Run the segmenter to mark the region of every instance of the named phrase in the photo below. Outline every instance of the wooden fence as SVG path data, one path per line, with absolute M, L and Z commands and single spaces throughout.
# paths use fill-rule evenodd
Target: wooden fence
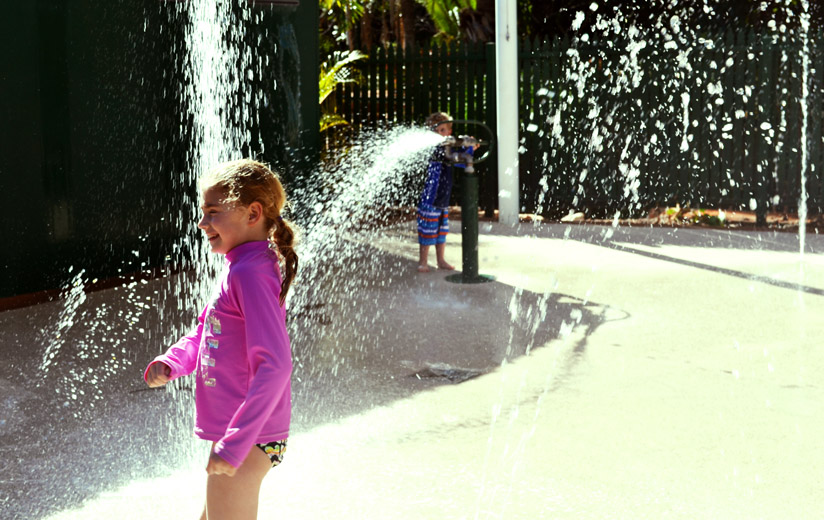
M 522 41 L 519 50 L 520 88 L 520 201 L 522 209 L 555 216 L 582 209 L 593 215 L 640 215 L 653 206 L 670 205 L 755 210 L 762 216 L 768 210 L 796 212 L 801 195 L 801 176 L 806 179 L 807 206 L 811 214 L 821 213 L 824 203 L 822 127 L 824 56 L 819 40 L 811 40 L 805 46 L 799 38 L 780 40 L 747 32 L 729 32 L 686 41 L 666 41 L 658 35 L 644 39 L 619 37 L 607 42 L 558 39 L 537 43 Z M 384 123 L 421 123 L 430 112 L 446 110 L 456 119 L 479 119 L 495 129 L 495 56 L 493 44 L 449 46 L 430 45 L 403 50 L 378 48 L 360 66 L 366 80 L 361 85 L 345 84 L 336 93 L 337 111 L 358 129 Z M 493 158 L 483 170 L 481 201 L 488 210 L 496 203 L 496 172 Z

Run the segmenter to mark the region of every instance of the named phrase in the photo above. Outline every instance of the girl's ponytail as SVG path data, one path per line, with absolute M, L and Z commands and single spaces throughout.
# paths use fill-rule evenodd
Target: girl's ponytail
M 289 222 L 278 216 L 277 221 L 272 233 L 272 240 L 277 247 L 278 252 L 283 261 L 284 272 L 282 278 L 281 291 L 279 297 L 280 304 L 283 305 L 287 294 L 293 280 L 297 272 L 298 264 L 298 257 L 294 249 L 295 237 L 295 233 Z

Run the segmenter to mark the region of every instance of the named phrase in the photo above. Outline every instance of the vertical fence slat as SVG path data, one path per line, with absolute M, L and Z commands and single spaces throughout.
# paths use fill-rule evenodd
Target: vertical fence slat
M 519 42 L 519 86 L 518 90 L 519 100 L 519 132 L 524 144 L 524 153 L 519 155 L 519 164 L 524 165 L 520 168 L 519 191 L 519 206 L 527 206 L 531 208 L 535 205 L 530 194 L 534 193 L 534 179 L 537 174 L 535 167 L 535 160 L 537 149 L 534 133 L 526 131 L 534 122 L 534 99 L 533 94 L 535 59 L 531 40 L 527 38 Z
M 356 101 L 358 105 L 357 111 L 358 123 L 358 128 L 363 128 L 368 119 L 367 107 L 368 101 L 368 86 L 370 71 L 368 63 L 373 54 L 369 53 L 369 59 L 365 60 L 363 66 L 363 77 L 364 79 L 357 89 Z
M 484 73 L 485 83 L 482 90 L 484 94 L 483 98 L 486 110 L 486 119 L 488 126 L 497 133 L 497 118 L 496 78 L 495 74 L 496 66 L 495 44 L 489 43 L 484 46 L 485 60 L 485 69 Z M 497 162 L 497 150 L 493 150 L 485 164 L 486 175 L 481 177 L 481 190 L 484 195 L 483 199 L 484 210 L 487 217 L 492 217 L 497 206 L 497 177 L 498 173 Z
M 453 47 L 453 53 L 454 58 L 453 65 L 453 75 L 455 86 L 453 90 L 454 104 L 453 112 L 458 117 L 462 119 L 469 119 L 466 106 L 466 68 L 465 64 L 466 52 L 466 44 L 460 43 Z
M 811 37 L 810 47 L 811 87 L 812 102 L 809 104 L 810 108 L 809 119 L 810 141 L 810 167 L 808 171 L 808 211 L 812 214 L 822 214 L 824 195 L 822 179 L 822 173 L 824 173 L 824 162 L 822 162 L 822 152 L 824 148 L 821 141 L 824 136 L 822 129 L 822 119 L 815 114 L 824 114 L 824 70 L 821 36 L 816 35 Z
M 415 103 L 413 117 L 417 120 L 421 120 L 420 114 L 426 113 L 429 104 L 426 90 L 428 87 L 428 74 L 427 61 L 428 45 L 424 42 L 418 49 L 416 58 L 417 62 L 418 76 L 415 85 Z
M 394 45 L 389 48 L 387 58 L 387 70 L 388 82 L 386 90 L 388 111 L 387 118 L 391 122 L 396 123 L 401 122 L 401 117 L 399 116 L 397 95 L 399 86 L 398 81 L 399 75 L 399 70 L 397 56 L 397 51 L 400 45 Z
M 471 42 L 464 47 L 466 51 L 464 64 L 465 66 L 465 83 L 464 102 L 466 106 L 466 115 L 468 119 L 472 119 L 484 121 L 485 117 L 479 117 L 476 109 L 477 105 L 478 90 L 476 88 L 476 80 L 478 73 L 476 66 L 476 59 L 478 44 Z M 487 135 L 482 138 L 486 139 Z
M 352 106 L 351 99 L 352 83 L 342 83 L 336 92 L 329 96 L 336 96 L 335 105 L 337 107 L 339 115 L 352 124 L 354 124 L 351 111 Z
M 398 67 L 401 72 L 398 88 L 402 99 L 402 121 L 412 121 L 412 101 L 411 103 L 412 82 L 415 77 L 412 73 L 411 67 L 413 66 L 410 50 L 412 46 L 411 42 L 398 50 L 397 55 L 399 60 Z
M 410 121 L 415 119 L 415 110 L 417 101 L 416 97 L 417 91 L 417 84 L 420 80 L 421 74 L 417 59 L 418 49 L 417 45 L 413 43 L 409 43 L 404 53 L 404 57 L 406 69 L 405 77 L 406 81 L 405 88 L 406 92 L 405 96 L 406 100 L 406 119 Z
M 435 43 L 430 47 L 429 62 L 430 77 L 429 92 L 429 108 L 426 113 L 431 113 L 437 111 L 444 111 L 448 109 L 441 106 L 441 98 L 442 92 L 440 79 L 442 64 L 440 58 L 440 43 Z
M 656 129 L 655 124 L 658 115 L 649 112 L 655 105 L 651 102 L 654 85 L 647 81 L 637 95 L 638 111 L 642 117 L 642 132 L 636 145 L 637 152 L 639 176 L 639 198 L 637 210 L 641 209 L 645 210 L 664 205 L 665 201 L 665 193 L 661 184 L 656 165 L 655 157 L 657 148 L 657 139 L 654 143 L 652 139 Z M 646 66 L 651 62 L 650 52 L 645 48 L 639 54 L 638 61 Z M 645 113 L 650 115 L 644 118 Z
M 465 111 L 468 118 L 484 121 L 484 118 L 479 118 L 476 109 L 476 104 L 477 92 L 474 87 L 477 74 L 476 64 L 477 44 L 470 43 L 465 46 L 464 67 L 464 102 L 466 106 Z
M 764 43 L 763 38 L 759 38 L 757 43 L 759 52 L 755 55 L 760 57 L 758 68 L 758 82 L 753 84 L 766 86 L 768 87 L 756 89 L 755 96 L 757 100 L 757 121 L 758 125 L 754 132 L 755 163 L 753 183 L 754 195 L 756 203 L 756 224 L 765 225 L 768 207 L 768 194 L 767 190 L 769 159 L 769 145 L 764 136 L 767 132 L 761 125 L 772 123 L 772 98 L 770 90 L 771 69 L 771 50 Z
M 352 84 L 347 85 L 348 95 L 347 101 L 349 104 L 349 108 L 347 120 L 356 132 L 361 127 L 362 115 L 360 112 L 361 102 L 360 104 L 361 88 L 361 84 L 352 83 Z M 365 77 L 366 71 L 363 61 L 357 65 L 363 77 Z
M 422 120 L 421 115 L 428 113 L 429 109 L 429 73 L 429 43 L 427 42 L 420 46 L 419 53 L 419 67 L 420 75 L 416 85 L 417 87 L 415 113 L 414 117 L 418 120 Z
M 743 58 L 737 50 L 735 33 L 729 28 L 725 33 L 724 46 L 725 50 L 724 99 L 723 110 L 724 118 L 718 123 L 721 127 L 720 142 L 724 147 L 720 149 L 718 182 L 719 196 L 719 204 L 725 208 L 730 207 L 732 198 L 730 194 L 733 188 L 730 184 L 732 177 L 732 166 L 734 162 L 735 147 L 733 143 L 732 136 L 737 133 L 734 101 L 737 97 L 736 72 L 740 67 L 740 63 Z M 726 66 L 727 60 L 731 60 L 731 66 Z
M 777 92 L 775 101 L 770 103 L 772 111 L 771 120 L 776 137 L 784 140 L 779 154 L 771 154 L 767 196 L 778 195 L 778 206 L 794 205 L 800 185 L 798 177 L 801 165 L 800 143 L 801 139 L 801 97 L 787 99 L 787 93 L 796 92 L 800 93 L 802 72 L 796 45 L 792 44 L 782 51 L 788 54 L 786 62 L 778 59 L 779 51 L 770 51 L 768 55 L 772 69 L 769 74 L 772 84 L 769 88 L 783 91 L 781 82 L 786 82 L 783 87 L 787 88 L 786 93 Z M 784 119 L 785 127 L 780 127 L 782 108 L 783 104 Z M 773 142 L 769 148 L 774 151 L 777 143 Z M 790 69 L 783 73 L 781 69 Z
M 419 86 L 418 98 L 421 102 L 416 108 L 416 118 L 420 119 L 423 114 L 431 113 L 430 91 L 431 89 L 431 44 L 428 42 L 421 46 L 421 78 Z
M 550 188 L 549 194 L 550 200 L 548 204 L 550 212 L 560 213 L 565 208 L 573 209 L 570 182 L 560 175 L 560 171 L 574 172 L 567 168 L 568 163 L 567 156 L 568 147 L 559 146 L 559 138 L 564 138 L 563 127 L 557 135 L 555 128 L 555 119 L 561 117 L 561 105 L 562 101 L 560 95 L 562 90 L 561 59 L 560 49 L 563 44 L 562 40 L 555 38 L 551 43 L 549 50 L 550 55 L 549 92 L 548 108 L 550 115 L 547 126 L 547 132 L 550 137 L 548 155 L 547 178 Z
M 386 97 L 386 48 L 380 45 L 377 49 L 376 71 L 377 81 L 375 92 L 376 111 L 374 115 L 376 123 L 387 119 L 386 102 L 385 95 Z
M 745 32 L 740 32 L 736 34 L 737 63 L 742 64 L 736 67 L 735 79 L 736 83 L 736 93 L 745 93 L 734 96 L 733 130 L 732 150 L 735 151 L 730 164 L 730 185 L 732 192 L 731 200 L 735 209 L 742 209 L 747 207 L 749 197 L 745 192 L 745 172 L 748 165 L 748 151 L 745 146 L 746 138 L 750 131 L 752 117 L 751 108 L 751 99 L 744 100 L 746 93 L 745 88 L 751 76 L 751 69 L 754 61 L 748 57 L 751 52 L 749 34 Z
M 443 102 L 447 112 L 452 114 L 454 118 L 457 111 L 456 94 L 457 90 L 456 77 L 456 64 L 454 50 L 455 44 L 444 45 L 442 49 L 442 61 L 444 64 L 444 73 L 441 80 L 441 87 L 443 91 Z
M 455 96 L 456 92 L 454 50 L 454 44 L 450 45 L 444 44 L 441 49 L 441 54 L 440 61 L 442 64 L 442 73 L 439 84 L 439 88 L 441 92 L 441 105 L 445 108 L 441 109 L 456 118 L 456 109 Z
M 379 59 L 380 51 L 378 46 L 372 60 L 370 61 L 369 73 L 368 120 L 373 128 L 378 119 L 379 115 L 377 111 L 378 71 L 377 59 Z
M 551 97 L 550 97 L 553 87 L 551 80 L 551 75 L 552 71 L 550 57 L 550 48 L 549 41 L 542 41 L 541 51 L 542 55 L 541 82 L 542 96 L 540 102 L 541 111 L 540 116 L 539 131 L 542 137 L 541 142 L 541 169 L 544 180 L 541 188 L 542 192 L 541 196 L 542 200 L 540 206 L 535 210 L 539 213 L 544 213 L 549 203 L 551 194 L 549 180 L 549 155 L 551 152 L 550 130 L 548 124 L 551 113 L 550 108 Z
M 433 78 L 432 88 L 434 95 L 432 104 L 431 112 L 441 111 L 449 112 L 448 97 L 448 85 L 446 79 L 448 75 L 449 64 L 447 60 L 443 59 L 445 55 L 445 44 L 437 44 L 433 46 L 432 62 Z
M 716 206 L 718 197 L 717 190 L 719 177 L 718 172 L 720 152 L 719 150 L 720 134 L 719 122 L 721 118 L 720 109 L 717 101 L 724 96 L 722 77 L 724 64 L 722 39 L 718 34 L 711 37 L 712 47 L 704 51 L 709 59 L 705 60 L 708 65 L 708 83 L 719 87 L 719 92 L 710 93 L 708 90 L 704 104 L 705 115 L 699 121 L 699 127 L 702 135 L 692 145 L 701 158 L 703 174 L 701 178 L 702 199 L 701 203 L 702 207 Z M 707 143 L 706 147 L 701 143 Z
M 456 101 L 455 96 L 456 92 L 455 75 L 454 44 L 452 45 L 444 45 L 441 50 L 441 61 L 443 64 L 442 74 L 439 87 L 442 91 L 442 102 L 447 112 L 454 115 L 456 112 Z
M 487 118 L 485 96 L 486 70 L 486 43 L 481 43 L 475 46 L 475 58 L 474 58 L 476 78 L 473 90 L 471 94 L 475 104 L 475 117 L 486 122 L 489 127 Z

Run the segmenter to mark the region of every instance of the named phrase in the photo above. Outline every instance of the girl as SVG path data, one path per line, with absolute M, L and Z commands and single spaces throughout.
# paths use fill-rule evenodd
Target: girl
M 281 462 L 288 437 L 291 412 L 291 348 L 285 325 L 284 300 L 297 270 L 297 255 L 293 249 L 294 231 L 281 216 L 287 197 L 276 174 L 263 164 L 250 160 L 239 160 L 222 164 L 199 179 L 203 217 L 197 226 L 205 233 L 213 252 L 225 255 L 226 266 L 211 300 L 203 311 L 194 330 L 149 364 L 143 376 L 150 387 L 161 386 L 174 379 L 197 371 L 195 435 L 213 442 L 208 464 L 206 503 L 201 520 L 256 519 L 260 485 L 268 470 Z M 279 262 L 283 262 L 284 276 L 280 274 Z

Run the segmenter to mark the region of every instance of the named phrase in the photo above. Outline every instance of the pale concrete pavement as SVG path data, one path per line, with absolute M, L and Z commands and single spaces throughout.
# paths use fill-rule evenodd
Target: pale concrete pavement
M 416 274 L 417 247 L 409 224 L 386 231 L 345 274 L 360 280 L 339 298 L 331 286 L 316 307 L 299 310 L 293 326 L 305 330 L 296 344 L 295 425 L 286 462 L 265 481 L 260 518 L 524 518 L 824 518 L 824 497 L 819 484 L 824 467 L 822 406 L 824 389 L 819 383 L 824 361 L 819 345 L 824 332 L 824 240 L 810 235 L 803 260 L 798 253 L 797 236 L 700 230 L 527 225 L 515 230 L 483 222 L 480 244 L 481 272 L 496 276 L 496 283 L 468 286 L 443 282 L 444 273 Z M 87 425 L 58 421 L 52 427 L 69 429 L 63 437 L 83 439 L 84 427 L 98 433 L 98 443 L 80 447 L 89 470 L 61 506 L 31 510 L 48 511 L 79 505 L 55 518 L 104 518 L 193 517 L 203 501 L 202 468 L 177 470 L 148 456 L 175 432 L 161 431 L 141 411 L 157 414 L 171 406 L 166 392 L 141 392 L 139 379 L 131 378 L 123 391 L 107 389 L 107 401 L 118 402 Z M 109 459 L 124 435 L 140 446 L 131 475 Z M 485 373 L 459 384 L 432 375 L 447 365 L 467 374 Z M 25 334 L 20 321 L 33 313 L 20 310 L 0 315 L 6 329 L 18 323 L 17 345 Z M 17 394 L 38 392 L 9 371 L 0 375 Z M 453 233 L 448 242 L 447 259 L 460 263 L 460 239 Z M 14 500 L 36 503 L 44 497 L 17 495 Z M 113 300 L 117 294 L 89 294 L 89 299 Z M 52 500 L 61 501 L 61 490 L 51 485 Z

